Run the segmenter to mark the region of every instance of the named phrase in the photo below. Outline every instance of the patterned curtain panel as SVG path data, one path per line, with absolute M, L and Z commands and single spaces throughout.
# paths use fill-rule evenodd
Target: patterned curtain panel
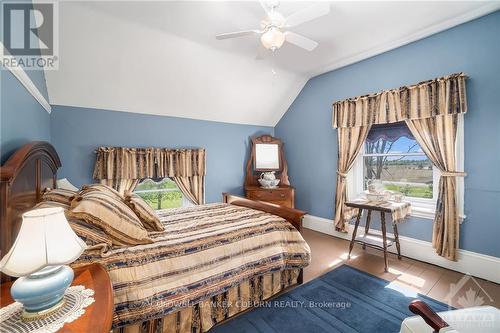
M 100 179 L 100 183 L 111 187 L 118 191 L 118 192 L 124 196 L 125 192 L 130 192 L 134 190 L 137 185 L 138 185 L 139 181 L 138 179 Z
M 172 177 L 172 178 L 178 187 L 191 202 L 197 205 L 204 203 L 204 180 L 202 176 L 192 176 L 190 177 Z
M 155 179 L 168 177 L 173 179 L 177 184 L 184 195 L 196 204 L 200 204 L 204 203 L 204 179 L 206 171 L 205 162 L 205 150 L 201 148 L 199 149 L 181 149 L 147 148 L 105 147 L 99 147 L 96 151 L 97 155 L 93 174 L 93 178 L 113 187 L 122 193 L 128 190 L 133 190 L 140 179 L 151 178 Z
M 375 124 L 392 123 L 412 119 L 419 119 L 433 117 L 440 115 L 463 113 L 467 112 L 466 91 L 465 85 L 466 75 L 462 73 L 458 73 L 412 85 L 368 95 L 348 99 L 333 103 L 333 117 L 332 124 L 334 128 L 365 126 Z
M 407 120 L 406 122 L 422 149 L 435 166 L 441 171 L 441 176 L 439 184 L 439 191 L 433 228 L 433 236 L 432 243 L 438 254 L 450 260 L 456 261 L 459 238 L 459 220 L 457 204 L 457 192 L 456 177 L 463 177 L 467 174 L 463 172 L 456 171 L 455 150 L 455 145 L 457 129 L 457 114 L 453 114 L 422 119 Z
M 370 130 L 370 126 L 360 126 L 358 127 L 344 127 L 338 129 L 338 156 L 337 179 L 335 206 L 335 227 L 337 231 L 347 232 L 346 223 L 357 214 L 357 209 L 355 209 L 345 206 L 347 196 L 346 185 L 346 180 L 347 174 L 352 167 L 359 153 L 362 148 Z

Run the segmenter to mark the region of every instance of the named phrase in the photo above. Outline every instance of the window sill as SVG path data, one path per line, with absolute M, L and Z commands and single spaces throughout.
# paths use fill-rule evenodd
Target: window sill
M 435 216 L 435 209 L 434 207 L 430 208 L 420 206 L 412 203 L 412 211 L 410 215 L 410 216 L 415 217 L 434 220 Z M 459 213 L 459 223 L 462 224 L 466 217 L 465 215 L 460 215 Z
M 435 215 L 436 205 L 436 201 L 431 199 L 416 198 L 406 197 L 406 200 L 410 202 L 412 211 L 410 215 L 415 217 L 434 220 Z
M 425 208 L 412 205 L 412 211 L 410 215 L 411 216 L 421 218 L 429 219 L 433 220 L 435 216 L 435 209 Z

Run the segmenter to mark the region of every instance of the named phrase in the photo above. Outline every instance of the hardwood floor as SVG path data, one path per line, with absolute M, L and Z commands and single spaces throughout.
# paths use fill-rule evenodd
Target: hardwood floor
M 384 272 L 384 264 L 382 251 L 368 248 L 364 251 L 360 245 L 355 245 L 351 258 L 348 262 L 347 257 L 349 245 L 348 241 L 317 232 L 304 228 L 302 233 L 304 238 L 311 248 L 312 258 L 311 264 L 304 271 L 304 282 L 309 281 L 325 273 L 342 264 L 346 264 L 391 282 L 389 286 L 394 288 L 403 287 L 407 290 L 425 295 L 458 308 L 480 305 L 490 305 L 500 308 L 500 285 L 495 283 L 477 278 L 470 278 L 463 274 L 436 266 L 404 257 L 399 261 L 396 255 L 390 254 L 389 259 L 389 272 Z M 457 284 L 457 288 L 453 288 L 452 284 Z

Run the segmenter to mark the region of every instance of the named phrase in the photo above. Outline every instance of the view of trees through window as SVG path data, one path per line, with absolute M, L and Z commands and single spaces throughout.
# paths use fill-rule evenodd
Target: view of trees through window
M 367 189 L 367 181 L 370 179 L 378 179 L 382 181 L 385 189 L 400 192 L 410 197 L 433 199 L 433 167 L 431 162 L 422 151 L 415 139 L 403 135 L 392 139 L 385 136 L 375 136 L 376 140 L 366 140 L 363 160 L 364 168 L 364 189 Z
M 175 183 L 175 182 L 168 178 L 165 178 L 156 180 L 150 179 L 145 179 L 139 183 L 134 192 L 142 198 L 155 210 L 171 208 L 178 208 L 183 206 L 183 195 Z

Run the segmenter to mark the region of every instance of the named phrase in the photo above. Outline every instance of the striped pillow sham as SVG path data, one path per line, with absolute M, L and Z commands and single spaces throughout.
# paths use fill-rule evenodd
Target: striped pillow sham
M 46 200 L 48 201 L 43 201 L 35 205 L 34 208 L 34 209 L 38 209 L 38 208 L 42 209 L 45 208 L 49 208 L 60 207 L 64 209 L 66 214 L 66 212 L 69 208 L 70 210 L 70 205 L 65 203 L 63 203 L 56 201 L 50 201 Z M 42 199 L 43 200 L 43 196 Z
M 70 217 L 80 219 L 97 226 L 103 229 L 114 245 L 134 245 L 151 243 L 153 241 L 148 237 L 148 233 L 136 215 L 125 203 L 106 193 L 99 191 L 91 191 L 86 193 L 81 194 L 73 200 L 70 211 L 68 213 Z
M 99 227 L 88 223 L 84 221 L 68 217 L 68 211 L 70 208 L 70 206 L 54 201 L 45 201 L 36 205 L 35 208 L 45 208 L 60 207 L 64 209 L 69 223 L 74 232 L 81 238 L 83 239 L 88 246 L 92 247 L 105 244 L 108 248 L 112 246 L 112 242 L 107 236 L 105 232 Z
M 72 201 L 77 195 L 78 193 L 75 191 L 64 189 L 50 189 L 52 190 L 47 190 L 42 196 L 42 201 L 47 202 L 57 202 L 65 205 L 70 206 Z
M 105 244 L 109 247 L 112 247 L 112 242 L 103 230 L 98 226 L 87 223 L 86 221 L 73 218 L 69 218 L 68 221 L 71 227 L 76 234 L 86 242 L 86 244 L 92 247 L 98 245 Z
M 116 200 L 123 201 L 124 197 L 117 191 L 113 188 L 109 186 L 102 184 L 88 184 L 90 185 L 86 185 L 82 186 L 82 189 L 79 194 L 81 195 L 95 191 L 104 193 L 116 199 Z
M 164 231 L 165 229 L 163 225 L 160 221 L 154 210 L 139 196 L 131 192 L 127 192 L 125 195 L 125 202 L 134 212 L 139 218 L 143 224 L 145 228 L 149 231 Z

